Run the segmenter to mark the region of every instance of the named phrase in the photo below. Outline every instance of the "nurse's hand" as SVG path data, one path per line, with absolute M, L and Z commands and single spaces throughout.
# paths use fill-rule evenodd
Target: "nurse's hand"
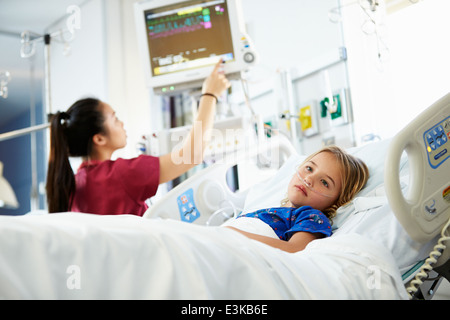
M 230 83 L 226 77 L 221 69 L 223 59 L 220 59 L 209 76 L 204 81 L 202 89 L 202 93 L 209 93 L 215 95 L 218 99 L 226 89 L 230 87 Z

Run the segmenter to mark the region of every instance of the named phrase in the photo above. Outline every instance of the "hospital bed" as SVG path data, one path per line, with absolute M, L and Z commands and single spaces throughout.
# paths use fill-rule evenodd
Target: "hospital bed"
M 143 218 L 131 215 L 101 216 L 79 213 L 33 214 L 17 217 L 0 217 L 0 299 L 257 299 L 392 299 L 429 298 L 428 289 L 422 290 L 427 271 L 432 267 L 448 279 L 448 222 L 450 217 L 449 182 L 450 163 L 448 153 L 450 125 L 450 94 L 429 108 L 398 135 L 392 139 L 349 149 L 351 153 L 363 159 L 372 173 L 366 186 L 349 205 L 339 209 L 331 237 L 313 241 L 300 253 L 287 253 L 246 237 L 230 229 L 219 226 L 220 222 L 214 219 L 264 207 L 277 206 L 285 194 L 288 182 L 303 156 L 293 153 L 285 160 L 274 176 L 241 193 L 227 191 L 224 175 L 226 164 L 214 165 L 173 189 L 156 205 L 152 206 Z M 197 206 L 196 194 L 214 189 L 215 199 Z M 187 222 L 181 218 L 186 202 L 199 210 Z M 197 189 L 213 178 L 217 183 L 198 193 Z M 438 136 L 443 146 L 435 146 Z M 441 126 L 447 136 L 439 135 Z

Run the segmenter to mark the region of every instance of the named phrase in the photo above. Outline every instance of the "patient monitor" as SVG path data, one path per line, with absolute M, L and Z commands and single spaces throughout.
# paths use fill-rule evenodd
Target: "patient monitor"
M 177 91 L 201 87 L 203 80 L 210 74 L 212 66 L 222 58 L 224 62 L 224 71 L 229 79 L 240 78 L 241 73 L 256 62 L 256 54 L 249 38 L 245 33 L 240 0 L 152 0 L 135 3 L 135 15 L 138 39 L 147 83 L 148 87 L 152 87 L 156 94 L 169 94 Z
M 386 190 L 391 207 L 397 218 L 411 237 L 413 239 L 420 242 L 426 242 L 432 240 L 440 231 L 450 217 L 450 94 L 447 94 L 427 109 L 394 137 L 391 143 L 386 162 L 385 174 Z M 399 180 L 399 164 L 403 150 L 407 153 L 410 164 L 410 187 L 406 196 L 402 193 Z

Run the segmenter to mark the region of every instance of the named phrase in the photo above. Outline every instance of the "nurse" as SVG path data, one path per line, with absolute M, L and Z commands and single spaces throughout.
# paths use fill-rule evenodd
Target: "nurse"
M 216 108 L 217 98 L 231 85 L 219 68 L 223 61 L 219 61 L 207 79 L 203 83 L 197 118 L 193 127 L 182 148 L 171 153 L 157 157 L 142 155 L 136 158 L 111 160 L 113 152 L 126 146 L 126 134 L 122 121 L 118 119 L 112 107 L 103 101 L 91 98 L 83 99 L 76 102 L 65 112 L 58 112 L 51 118 L 50 137 L 50 150 L 46 188 L 49 213 L 71 211 L 98 214 L 133 214 L 142 216 L 147 208 L 145 200 L 155 195 L 159 184 L 172 180 L 202 162 L 203 154 L 213 123 Z M 73 173 L 68 157 L 82 157 L 83 161 L 76 174 Z

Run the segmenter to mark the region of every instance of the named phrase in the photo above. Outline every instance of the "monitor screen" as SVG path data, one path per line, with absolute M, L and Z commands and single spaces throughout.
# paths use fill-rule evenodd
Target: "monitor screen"
M 193 69 L 215 64 L 220 56 L 226 61 L 233 61 L 235 55 L 233 46 L 228 16 L 227 4 L 225 0 L 218 0 L 200 1 L 191 1 L 188 5 L 180 4 L 144 11 L 147 28 L 148 45 L 151 58 L 151 71 L 153 76 L 157 76 L 180 71 Z
M 253 63 L 255 59 L 250 42 L 242 27 L 243 23 L 241 15 L 240 0 L 153 0 L 135 4 L 138 38 L 144 63 L 148 86 L 152 87 L 157 93 L 163 93 L 201 86 L 201 82 L 206 78 L 221 57 L 224 62 L 224 71 L 229 76 L 236 75 Z

